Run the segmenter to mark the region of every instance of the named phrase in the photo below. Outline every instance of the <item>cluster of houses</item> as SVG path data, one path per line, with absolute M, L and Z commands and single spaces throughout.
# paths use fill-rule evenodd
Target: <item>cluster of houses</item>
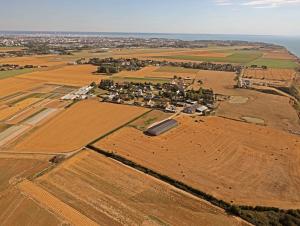
M 94 86 L 90 86 L 92 85 L 88 86 L 85 86 L 66 95 L 62 97 L 61 96 L 61 100 L 82 100 L 86 99 L 91 95 L 90 93 L 94 88 Z
M 188 114 L 206 114 L 214 108 L 215 100 L 215 96 L 212 90 L 204 89 L 200 89 L 197 91 L 187 89 L 187 86 L 182 79 L 175 79 L 170 83 L 159 84 L 145 83 L 136 83 L 130 82 L 116 83 L 112 80 L 102 80 L 98 88 L 109 91 L 107 94 L 101 95 L 102 101 L 107 102 L 140 106 L 158 109 L 171 113 L 176 113 L 182 111 Z

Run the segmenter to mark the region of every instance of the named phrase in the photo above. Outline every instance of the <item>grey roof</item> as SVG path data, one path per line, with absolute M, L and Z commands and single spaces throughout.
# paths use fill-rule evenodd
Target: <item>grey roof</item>
M 172 119 L 168 119 L 154 126 L 149 128 L 146 132 L 148 134 L 155 136 L 157 136 L 177 126 L 178 124 L 178 122 L 176 120 Z

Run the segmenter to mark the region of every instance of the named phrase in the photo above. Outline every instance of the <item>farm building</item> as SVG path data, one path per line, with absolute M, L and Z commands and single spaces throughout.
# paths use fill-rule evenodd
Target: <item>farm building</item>
M 153 136 L 157 136 L 162 134 L 175 127 L 179 124 L 178 123 L 176 120 L 172 119 L 168 119 L 154 126 L 149 128 L 146 132 L 146 134 Z

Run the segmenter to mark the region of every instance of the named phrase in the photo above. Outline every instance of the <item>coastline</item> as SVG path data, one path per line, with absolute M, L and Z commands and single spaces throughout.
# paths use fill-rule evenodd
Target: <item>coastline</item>
M 42 31 L 0 31 L 0 36 L 27 35 L 32 36 L 36 35 L 47 36 L 66 36 L 101 37 L 124 38 L 140 38 L 149 39 L 153 38 L 172 39 L 177 39 L 185 41 L 204 40 L 234 41 L 238 41 L 261 42 L 268 43 L 282 46 L 286 48 L 290 52 L 298 58 L 299 61 L 300 57 L 300 37 L 283 36 L 263 35 L 250 35 L 228 34 L 192 34 L 158 33 L 140 33 L 118 32 L 80 32 Z

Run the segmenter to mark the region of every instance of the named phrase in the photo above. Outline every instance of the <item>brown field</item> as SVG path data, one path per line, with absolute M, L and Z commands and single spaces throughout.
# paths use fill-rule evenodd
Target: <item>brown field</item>
M 101 225 L 221 225 L 245 225 L 242 221 L 226 215 L 221 209 L 217 208 L 202 200 L 191 196 L 166 184 L 102 156 L 94 152 L 88 150 L 78 154 L 50 172 L 37 179 L 35 183 L 39 186 L 79 212 L 84 213 L 87 217 Z
M 81 213 L 77 211 L 60 200 L 48 192 L 33 183 L 29 181 L 24 181 L 19 184 L 18 183 L 18 188 L 24 193 L 51 211 L 63 218 L 69 223 L 74 226 L 78 225 L 79 226 L 84 225 L 95 226 L 99 225 Z
M 52 226 L 63 225 L 64 221 L 60 219 L 55 215 L 48 210 L 39 205 L 38 203 L 20 192 L 18 189 L 13 188 L 6 191 L 0 195 L 0 208 L 1 212 L 0 215 L 0 219 L 1 225 L 12 225 L 16 226 L 23 225 L 35 225 Z
M 261 69 L 246 69 L 243 77 L 248 78 L 255 79 L 270 80 L 289 81 L 293 80 L 296 74 L 295 70 L 289 69 L 269 69 L 265 70 Z
M 0 60 L 0 64 L 11 64 L 26 65 L 45 66 L 50 66 L 63 65 L 68 63 L 69 61 L 65 57 L 54 55 L 44 55 L 42 56 L 31 56 L 17 57 L 1 58 Z
M 1 123 L 0 121 L 0 133 L 7 129 L 7 128 L 10 126 L 4 123 Z
M 27 48 L 23 47 L 0 47 L 0 53 L 3 52 L 16 51 L 20 51 Z
M 0 80 L 0 97 L 8 96 L 17 92 L 28 90 L 41 85 L 43 83 L 40 81 L 23 79 L 19 78 L 7 78 L 9 79 L 4 79 Z
M 137 117 L 147 111 L 147 109 L 129 106 L 104 103 L 99 103 L 99 101 L 93 100 L 89 100 L 85 101 L 81 101 L 54 118 L 41 127 L 22 139 L 20 139 L 15 148 L 17 150 L 23 152 L 44 152 L 48 153 L 67 152 L 76 150 L 84 146 L 93 140 L 103 135 Z
M 6 121 L 7 123 L 12 124 L 16 124 L 20 123 L 25 120 L 31 116 L 35 114 L 43 109 L 42 107 L 34 107 L 30 108 L 16 115 L 10 119 Z
M 252 205 L 273 206 L 283 208 L 300 208 L 300 202 L 300 156 L 300 137 L 270 128 L 216 117 L 197 118 L 185 117 L 178 118 L 180 125 L 167 133 L 157 137 L 148 137 L 140 131 L 133 128 L 124 128 L 95 144 L 100 149 L 111 151 L 135 162 L 190 185 L 225 201 L 239 204 Z
M 61 86 L 53 84 L 45 84 L 43 85 L 38 87 L 34 87 L 36 88 L 30 90 L 31 92 L 40 93 L 49 93 L 55 90 L 60 87 L 61 87 Z
M 202 81 L 203 83 L 202 87 L 207 88 L 212 88 L 214 92 L 218 94 L 229 95 L 235 94 L 236 92 L 237 91 L 233 90 L 235 84 L 236 86 L 236 81 L 234 80 L 236 76 L 236 74 L 232 72 L 226 72 L 210 71 L 202 70 L 197 73 L 195 78 Z
M 114 75 L 114 77 L 121 77 L 140 78 L 150 78 L 148 79 L 155 78 L 168 79 L 172 79 L 175 75 L 180 77 L 185 78 L 189 77 L 190 78 L 194 78 L 195 76 L 195 72 L 191 73 L 185 72 L 179 71 L 181 70 L 176 71 L 172 70 L 168 71 L 167 70 L 163 71 L 160 71 L 161 68 L 160 67 L 150 66 L 148 67 L 146 67 L 138 71 L 123 71 Z
M 48 159 L 44 157 L 37 159 L 35 157 L 31 156 L 23 156 L 11 154 L 7 154 L 3 153 L 0 150 L 0 170 L 1 174 L 0 179 L 0 195 L 1 197 L 1 193 L 9 187 L 14 185 L 21 180 L 30 176 L 31 176 L 49 166 Z
M 274 51 L 265 51 L 263 57 L 261 58 L 274 59 L 279 59 L 288 60 L 292 60 L 296 59 L 295 56 L 291 55 L 289 52 L 285 51 L 276 51 L 272 50 Z
M 58 100 L 54 100 L 45 105 L 46 108 L 63 108 L 72 103 L 70 102 L 72 101 L 64 101 Z
M 50 83 L 61 84 L 66 85 L 81 86 L 88 85 L 94 81 L 98 83 L 103 77 L 103 76 L 95 75 L 91 74 L 96 71 L 96 67 L 91 65 L 76 65 L 74 66 L 66 66 L 58 69 L 47 71 L 43 71 L 30 73 L 18 76 L 18 78 L 32 79 Z
M 295 110 L 290 102 L 288 97 L 269 94 L 262 93 L 250 90 L 236 90 L 239 96 L 246 97 L 248 98 L 247 102 L 239 104 L 237 103 L 230 103 L 230 101 L 222 102 L 219 107 L 217 111 L 217 115 L 239 120 L 243 117 L 251 117 L 260 119 L 264 120 L 265 124 L 272 127 L 279 129 L 289 131 L 287 130 L 300 131 L 299 119 Z
M 17 113 L 34 104 L 41 100 L 40 98 L 28 98 L 26 99 L 21 101 L 17 103 L 12 106 L 8 106 L 5 108 L 0 110 L 0 121 L 1 121 L 12 116 Z

